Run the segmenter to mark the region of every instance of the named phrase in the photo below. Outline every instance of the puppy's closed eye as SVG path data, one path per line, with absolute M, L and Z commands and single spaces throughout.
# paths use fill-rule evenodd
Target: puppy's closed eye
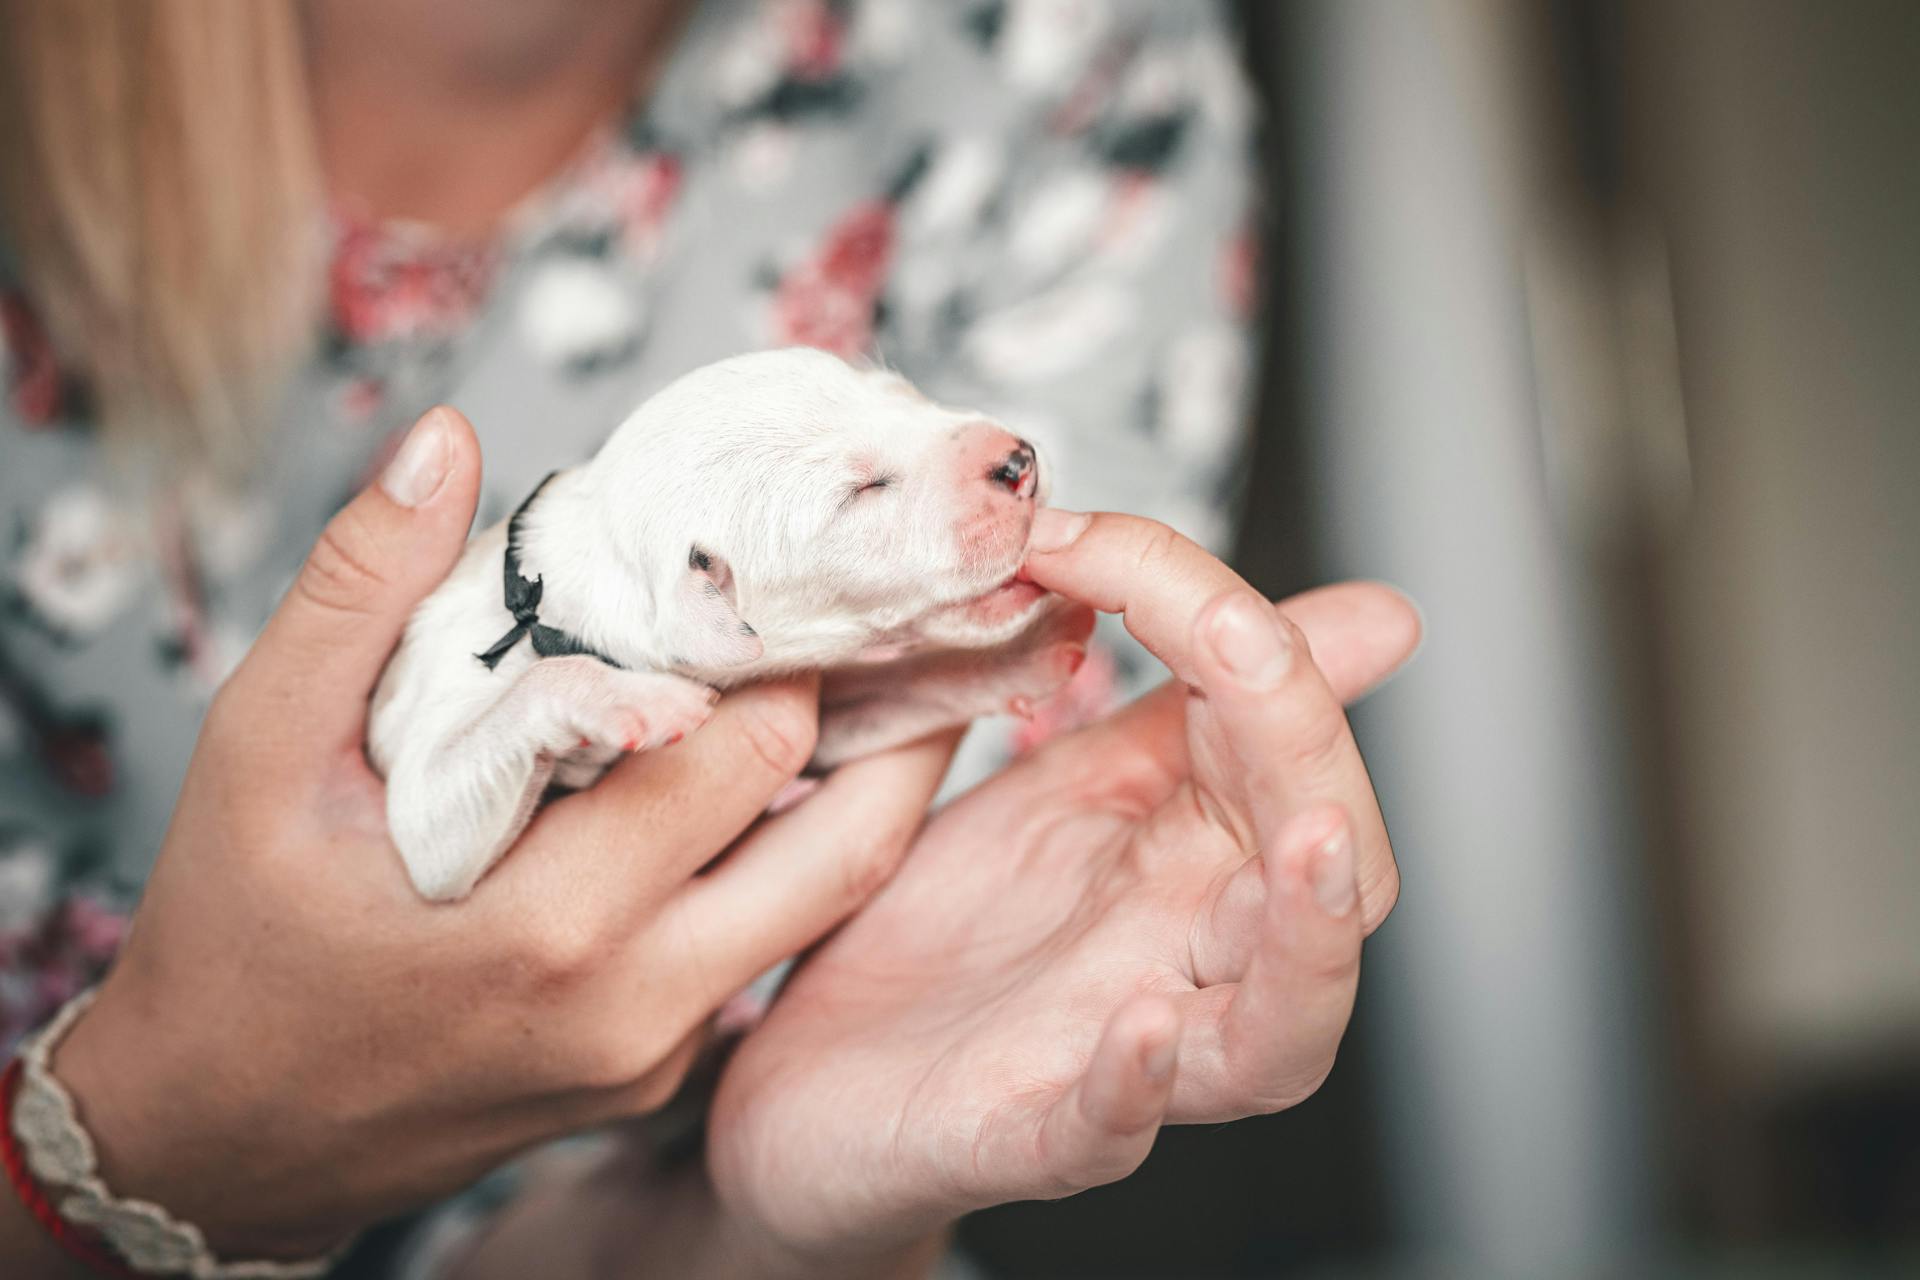
M 860 498 L 874 495 L 889 489 L 895 484 L 897 477 L 889 472 L 866 477 L 856 478 L 849 487 L 843 506 L 850 506 Z

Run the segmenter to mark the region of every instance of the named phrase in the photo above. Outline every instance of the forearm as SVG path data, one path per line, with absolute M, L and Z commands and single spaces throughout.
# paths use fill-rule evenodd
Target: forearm
M 868 1250 L 853 1246 L 828 1258 L 799 1255 L 724 1213 L 697 1165 L 667 1176 L 644 1166 L 644 1157 L 631 1154 L 610 1161 L 552 1166 L 535 1176 L 528 1188 L 502 1211 L 456 1262 L 450 1280 L 515 1280 L 536 1273 L 544 1280 L 657 1280 L 920 1280 L 930 1274 L 948 1247 L 948 1232 L 938 1232 L 910 1243 Z
M 756 1280 L 926 1280 L 951 1247 L 951 1232 L 944 1229 L 903 1245 L 891 1245 L 869 1250 L 856 1248 L 828 1257 L 809 1257 L 780 1249 L 768 1240 L 751 1238 L 746 1232 L 720 1230 L 708 1255 L 711 1261 L 698 1272 L 699 1280 L 727 1280 L 732 1277 L 752 1277 Z

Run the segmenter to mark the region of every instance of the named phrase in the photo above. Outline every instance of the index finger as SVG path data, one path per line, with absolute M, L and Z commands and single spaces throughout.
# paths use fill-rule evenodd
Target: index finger
M 1037 584 L 1105 612 L 1122 614 L 1126 629 L 1185 683 L 1197 682 L 1191 652 L 1193 620 L 1207 603 L 1232 588 L 1248 586 L 1241 577 L 1211 553 L 1167 525 L 1144 517 L 1112 513 L 1077 514 L 1045 507 L 1036 513 L 1024 573 Z

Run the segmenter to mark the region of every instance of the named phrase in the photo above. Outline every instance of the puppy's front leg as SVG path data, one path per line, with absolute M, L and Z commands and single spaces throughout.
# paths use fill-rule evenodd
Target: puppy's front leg
M 707 687 L 675 675 L 620 670 L 588 655 L 540 659 L 523 670 L 491 705 L 443 738 L 396 760 L 388 778 L 389 825 L 416 889 L 429 900 L 462 898 L 522 832 L 550 781 L 569 786 L 587 785 L 619 754 L 668 744 L 706 722 L 717 694 Z
M 978 717 L 1003 712 L 1025 713 L 1028 707 L 1059 690 L 1078 669 L 1093 622 L 1090 609 L 1058 601 L 1018 638 L 998 650 L 951 650 L 915 656 L 883 665 L 842 669 L 829 673 L 823 684 L 819 741 L 810 768 L 821 770 L 918 739 L 944 728 L 965 724 Z

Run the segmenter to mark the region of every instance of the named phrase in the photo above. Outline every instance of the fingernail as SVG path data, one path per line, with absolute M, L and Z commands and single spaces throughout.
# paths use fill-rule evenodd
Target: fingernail
M 1075 513 L 1052 508 L 1040 508 L 1035 513 L 1031 524 L 1028 547 L 1031 552 L 1048 553 L 1062 550 L 1076 540 L 1089 524 L 1090 516 L 1084 513 Z
M 1345 917 L 1357 903 L 1357 889 L 1351 842 L 1344 826 L 1314 851 L 1310 858 L 1308 870 L 1309 881 L 1317 903 L 1326 914 L 1335 918 Z
M 1270 688 L 1278 684 L 1290 665 L 1290 643 L 1272 607 L 1250 594 L 1243 593 L 1232 598 L 1216 611 L 1211 626 L 1212 645 L 1219 660 L 1229 673 L 1256 689 Z
M 1172 1073 L 1177 1051 L 1177 1040 L 1170 1039 L 1162 1043 L 1149 1047 L 1142 1058 L 1142 1068 L 1148 1079 L 1156 1082 L 1163 1081 Z
M 443 411 L 435 410 L 425 415 L 411 430 L 378 479 L 380 486 L 393 501 L 405 508 L 417 507 L 436 492 L 446 477 L 450 467 L 450 451 L 447 427 Z

